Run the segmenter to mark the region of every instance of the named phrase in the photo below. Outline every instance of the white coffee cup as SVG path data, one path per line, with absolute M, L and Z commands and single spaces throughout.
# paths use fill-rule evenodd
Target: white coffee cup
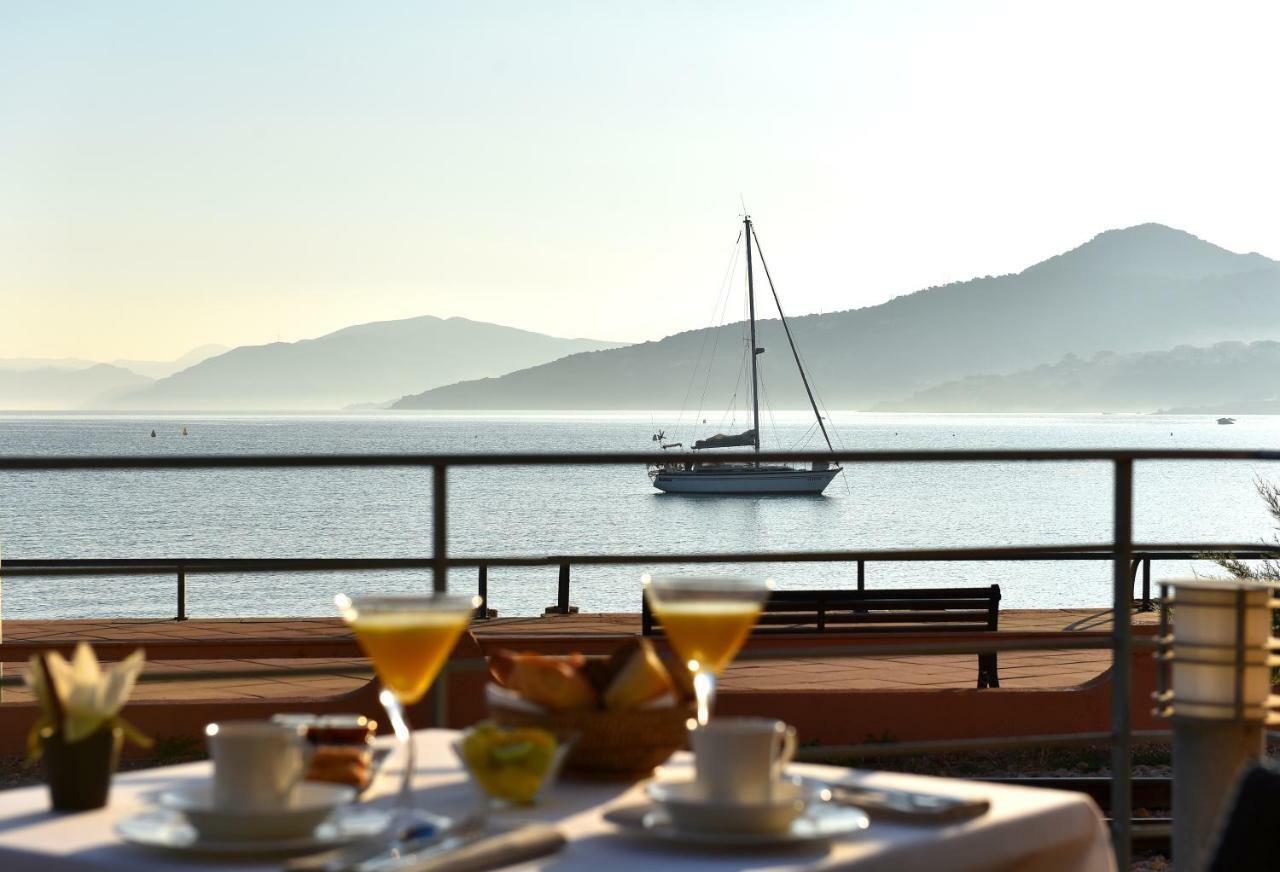
M 216 807 L 267 810 L 288 808 L 294 805 L 298 787 L 308 771 L 313 753 L 303 726 L 247 720 L 207 724 L 205 732 L 214 768 L 213 799 Z
M 725 718 L 721 717 L 698 727 L 691 732 L 697 779 L 702 785 L 707 799 L 714 802 L 749 804 L 769 802 L 772 798 L 773 788 L 794 756 L 796 748 L 796 730 L 782 721 L 763 718 Z

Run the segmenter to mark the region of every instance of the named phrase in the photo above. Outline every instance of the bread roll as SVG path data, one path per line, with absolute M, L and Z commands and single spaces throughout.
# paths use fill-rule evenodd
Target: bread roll
M 622 711 L 635 709 L 654 699 L 676 691 L 675 685 L 652 645 L 647 639 L 637 639 L 635 645 L 628 644 L 629 655 L 624 660 L 605 693 L 605 707 L 611 711 Z
M 596 708 L 598 701 L 598 695 L 587 678 L 571 658 L 525 657 L 516 660 L 508 676 L 507 686 L 529 700 L 550 709 L 560 711 Z M 575 662 L 581 663 L 580 655 Z

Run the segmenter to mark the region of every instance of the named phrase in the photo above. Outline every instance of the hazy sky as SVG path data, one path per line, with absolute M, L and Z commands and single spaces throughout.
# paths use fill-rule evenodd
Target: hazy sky
M 865 306 L 930 284 L 1016 270 L 1112 227 L 1159 220 L 1235 249 L 1280 255 L 1279 4 L 1098 2 L 576 3 L 102 2 L 0 0 L 0 356 L 173 357 L 202 342 L 238 344 L 315 336 L 352 323 L 425 314 L 460 315 L 564 335 L 640 341 L 708 324 L 744 196 L 791 314 Z

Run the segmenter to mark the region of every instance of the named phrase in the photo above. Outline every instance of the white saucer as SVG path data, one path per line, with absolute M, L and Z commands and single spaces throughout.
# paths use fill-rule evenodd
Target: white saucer
M 646 791 L 650 799 L 667 814 L 673 827 L 694 832 L 774 833 L 784 831 L 804 812 L 808 803 L 817 798 L 816 793 L 797 780 L 783 779 L 776 782 L 768 800 L 760 803 L 734 803 L 709 800 L 702 784 L 694 780 L 682 781 L 652 781 L 647 786 Z
M 261 840 L 283 840 L 308 837 L 337 807 L 350 804 L 356 798 L 356 790 L 350 786 L 304 781 L 298 787 L 295 801 L 291 806 L 277 809 L 255 809 L 218 807 L 213 804 L 212 785 L 208 783 L 169 790 L 160 794 L 157 802 L 163 808 L 181 813 L 203 839 L 235 842 Z
M 186 854 L 233 855 L 281 855 L 317 852 L 378 835 L 386 829 L 391 816 L 387 811 L 364 806 L 344 806 L 333 812 L 329 819 L 305 835 L 288 839 L 224 840 L 207 838 L 199 834 L 182 813 L 168 809 L 154 809 L 117 821 L 114 832 L 124 841 L 135 845 Z M 447 819 L 439 818 L 441 827 L 448 824 Z
M 630 806 L 612 810 L 604 815 L 605 819 L 616 826 L 626 835 L 668 842 L 730 848 L 745 848 L 771 846 L 794 846 L 826 842 L 836 838 L 857 833 L 867 828 L 869 819 L 865 812 L 858 809 L 826 802 L 813 802 L 785 829 L 772 832 L 740 832 L 689 830 L 675 827 L 665 809 L 650 805 Z

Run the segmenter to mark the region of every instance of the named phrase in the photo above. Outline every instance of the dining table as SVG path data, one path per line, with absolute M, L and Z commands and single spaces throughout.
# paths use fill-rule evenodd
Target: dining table
M 1096 803 L 1080 793 L 958 779 L 797 763 L 789 771 L 830 783 L 889 788 L 988 800 L 989 809 L 978 817 L 950 823 L 907 823 L 873 817 L 865 829 L 829 842 L 774 848 L 685 845 L 622 832 L 604 817 L 608 811 L 645 802 L 644 783 L 562 777 L 537 804 L 494 812 L 496 824 L 551 823 L 567 840 L 558 852 L 510 868 L 592 872 L 660 869 L 669 872 L 844 870 L 901 872 L 955 870 L 1041 870 L 1045 872 L 1108 872 L 1116 868 L 1107 828 Z M 281 870 L 282 859 L 210 857 L 140 847 L 124 842 L 115 832 L 116 822 L 151 808 L 159 791 L 207 782 L 212 774 L 208 760 L 118 773 L 106 808 L 78 813 L 51 813 L 47 789 L 41 784 L 0 791 L 0 870 L 11 872 L 89 872 L 94 869 L 145 872 L 222 869 Z M 431 729 L 414 733 L 419 764 L 413 776 L 416 801 L 426 810 L 452 818 L 474 810 L 480 797 L 451 747 L 457 732 Z M 404 771 L 395 752 L 361 801 L 390 807 Z M 692 756 L 681 751 L 655 772 L 654 778 L 677 780 L 693 777 Z

